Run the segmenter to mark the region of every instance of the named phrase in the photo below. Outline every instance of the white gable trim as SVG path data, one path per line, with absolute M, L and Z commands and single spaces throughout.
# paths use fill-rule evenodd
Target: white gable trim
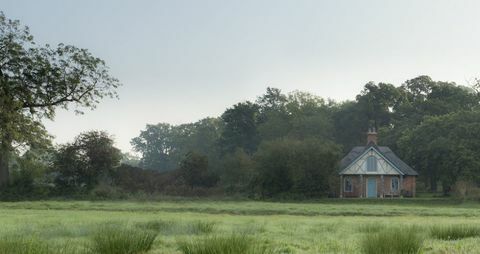
M 374 147 L 372 145 L 370 148 L 365 151 L 354 160 L 338 174 L 341 175 L 346 171 L 354 164 L 365 155 L 372 150 L 374 151 L 391 166 L 397 171 L 399 175 L 405 175 L 401 170 L 400 171 L 396 165 L 395 165 L 389 160 L 380 152 Z

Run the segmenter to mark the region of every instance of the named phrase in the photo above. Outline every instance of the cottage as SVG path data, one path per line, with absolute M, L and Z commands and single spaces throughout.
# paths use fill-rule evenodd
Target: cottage
M 369 198 L 398 197 L 403 196 L 414 197 L 416 188 L 416 179 L 418 173 L 395 155 L 391 149 L 385 146 L 377 146 L 377 133 L 374 128 L 370 128 L 367 134 L 367 145 L 355 147 L 341 160 L 340 167 L 340 197 L 365 197 Z

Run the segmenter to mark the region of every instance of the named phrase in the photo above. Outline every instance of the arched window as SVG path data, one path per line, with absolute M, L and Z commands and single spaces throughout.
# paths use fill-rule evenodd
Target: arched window
M 367 172 L 376 172 L 377 170 L 377 159 L 376 157 L 372 155 L 367 158 Z
M 344 192 L 351 192 L 353 191 L 353 187 L 352 180 L 350 177 L 346 177 L 344 180 Z

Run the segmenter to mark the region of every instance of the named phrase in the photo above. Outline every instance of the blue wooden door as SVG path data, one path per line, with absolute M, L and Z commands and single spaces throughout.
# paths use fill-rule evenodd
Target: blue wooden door
M 367 179 L 367 197 L 369 198 L 373 198 L 377 197 L 376 178 L 375 178 L 372 177 Z

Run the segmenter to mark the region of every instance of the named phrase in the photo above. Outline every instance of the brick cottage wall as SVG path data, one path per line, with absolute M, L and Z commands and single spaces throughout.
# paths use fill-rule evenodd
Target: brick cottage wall
M 383 185 L 382 184 L 381 176 L 363 176 L 363 184 L 362 184 L 360 175 L 353 175 L 349 176 L 344 176 L 344 179 L 348 177 L 351 179 L 353 186 L 352 192 L 343 192 L 343 197 L 366 197 L 366 192 L 367 178 L 372 177 L 376 177 L 377 187 L 377 194 L 380 198 L 383 192 L 385 196 L 401 196 L 401 190 L 403 190 L 403 195 L 405 196 L 414 197 L 416 189 L 416 176 L 404 176 L 403 183 L 403 188 L 399 185 L 400 189 L 396 191 L 392 191 L 391 185 L 392 178 L 397 177 L 400 185 L 400 176 L 384 176 Z

